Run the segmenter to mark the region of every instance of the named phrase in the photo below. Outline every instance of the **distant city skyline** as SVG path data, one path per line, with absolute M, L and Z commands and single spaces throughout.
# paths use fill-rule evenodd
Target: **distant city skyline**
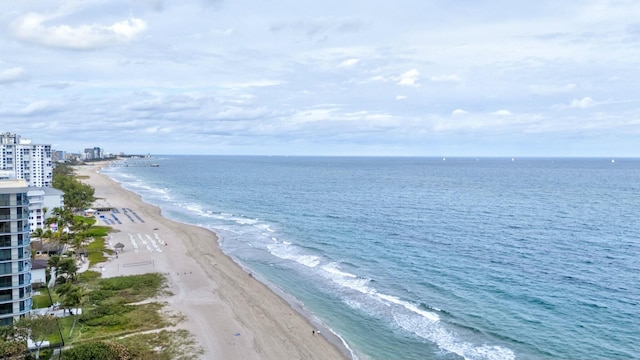
M 637 96 L 640 55 L 640 3 L 635 1 L 580 0 L 567 2 L 409 0 L 401 2 L 301 2 L 292 0 L 233 2 L 227 0 L 145 1 L 70 0 L 54 2 L 0 2 L 0 132 L 11 132 L 67 152 L 81 152 L 88 147 L 98 147 L 110 153 L 148 154 L 428 156 L 533 156 L 640 157 L 640 100 Z

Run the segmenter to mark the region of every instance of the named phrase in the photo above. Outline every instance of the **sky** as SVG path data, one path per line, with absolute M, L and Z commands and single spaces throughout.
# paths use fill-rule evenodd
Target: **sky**
M 75 153 L 95 145 L 110 153 L 151 154 L 425 156 L 640 156 L 640 0 L 414 0 L 392 1 L 370 0 L 311 1 L 289 0 L 114 0 L 0 1 L 0 132 L 14 132 L 37 143 L 50 144 L 56 149 Z

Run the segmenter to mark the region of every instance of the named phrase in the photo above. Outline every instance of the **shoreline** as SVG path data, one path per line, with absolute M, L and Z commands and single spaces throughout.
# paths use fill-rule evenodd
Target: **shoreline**
M 221 251 L 216 233 L 209 229 L 176 221 L 164 216 L 160 207 L 144 202 L 141 196 L 127 189 L 107 175 L 99 172 L 106 162 L 73 167 L 81 180 L 95 188 L 95 197 L 117 210 L 101 214 L 106 218 L 98 218 L 98 224 L 111 226 L 114 230 L 106 240 L 112 246 L 119 242 L 125 245 L 122 253 L 97 266 L 103 277 L 159 272 L 165 276 L 171 295 L 157 299 L 166 303 L 165 311 L 181 314 L 186 318 L 175 327 L 189 330 L 203 350 L 202 359 L 278 359 L 282 358 L 319 359 L 351 359 L 353 355 L 343 339 L 328 327 L 313 318 L 313 314 L 292 296 L 272 284 L 255 277 L 232 258 Z M 311 330 L 322 329 L 321 335 L 314 335 Z M 112 221 L 116 218 L 121 222 L 106 224 L 105 219 Z

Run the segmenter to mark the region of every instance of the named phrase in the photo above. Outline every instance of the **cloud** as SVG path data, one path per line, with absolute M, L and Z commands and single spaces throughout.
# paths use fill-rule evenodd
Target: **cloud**
M 54 83 L 49 83 L 38 86 L 41 88 L 61 89 L 63 89 L 67 88 L 71 86 L 71 84 L 66 82 L 56 82 Z
M 343 68 L 347 68 L 352 67 L 356 65 L 360 62 L 360 60 L 355 58 L 351 58 L 343 61 L 338 65 L 338 67 Z
M 457 109 L 450 113 L 454 116 L 460 116 L 468 114 L 468 112 L 462 109 Z
M 270 26 L 270 31 L 275 33 L 285 31 L 290 32 L 298 36 L 301 35 L 305 35 L 308 40 L 317 41 L 324 41 L 334 34 L 340 34 L 355 33 L 359 31 L 361 27 L 360 23 L 356 21 L 350 20 L 323 17 L 306 21 L 290 22 L 282 22 L 276 23 Z
M 560 86 L 550 85 L 533 85 L 529 86 L 530 91 L 535 94 L 542 95 L 551 95 L 561 93 L 567 93 L 572 91 L 576 89 L 577 85 L 572 83 Z
M 578 108 L 583 109 L 591 106 L 595 104 L 592 98 L 588 97 L 585 97 L 581 99 L 574 99 L 571 104 L 570 106 L 573 108 Z
M 403 95 L 397 95 L 396 98 L 396 100 L 406 100 L 407 98 L 407 96 Z
M 420 75 L 419 71 L 417 69 L 414 69 L 407 71 L 401 75 L 400 76 L 398 82 L 399 85 L 406 86 L 414 86 L 419 87 L 420 85 L 418 82 Z
M 510 111 L 502 109 L 491 113 L 491 115 L 502 116 L 509 116 L 513 114 Z
M 96 24 L 73 26 L 64 24 L 56 25 L 47 25 L 47 23 L 61 18 L 62 14 L 40 14 L 31 12 L 13 22 L 12 27 L 17 38 L 21 40 L 53 47 L 81 50 L 93 49 L 110 46 L 129 41 L 147 29 L 147 25 L 144 20 L 133 17 L 110 25 Z
M 431 81 L 436 82 L 456 82 L 461 81 L 461 79 L 458 75 L 454 74 L 449 74 L 451 75 L 443 75 L 433 76 L 431 77 Z
M 61 111 L 61 107 L 59 104 L 46 100 L 37 100 L 29 103 L 19 108 L 15 109 L 0 109 L 0 114 L 4 115 L 15 116 L 29 116 L 47 114 L 52 114 Z
M 24 80 L 27 78 L 27 74 L 25 70 L 21 67 L 15 67 L 1 71 L 0 72 L 0 84 L 16 82 Z

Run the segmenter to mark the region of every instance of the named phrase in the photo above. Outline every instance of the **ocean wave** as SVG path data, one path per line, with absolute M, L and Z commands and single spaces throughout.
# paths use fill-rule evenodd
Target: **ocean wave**
M 279 258 L 287 260 L 291 260 L 310 268 L 313 268 L 319 265 L 321 261 L 320 257 L 314 255 L 306 254 L 301 254 L 299 248 L 290 244 L 282 243 L 268 244 L 267 248 L 271 254 Z
M 476 345 L 466 341 L 460 340 L 455 333 L 447 329 L 439 322 L 435 322 L 423 316 L 416 316 L 409 313 L 396 313 L 394 315 L 394 319 L 398 326 L 424 339 L 434 343 L 442 349 L 448 352 L 454 353 L 462 357 L 466 360 L 511 360 L 515 359 L 515 355 L 512 350 L 505 347 L 489 345 Z

